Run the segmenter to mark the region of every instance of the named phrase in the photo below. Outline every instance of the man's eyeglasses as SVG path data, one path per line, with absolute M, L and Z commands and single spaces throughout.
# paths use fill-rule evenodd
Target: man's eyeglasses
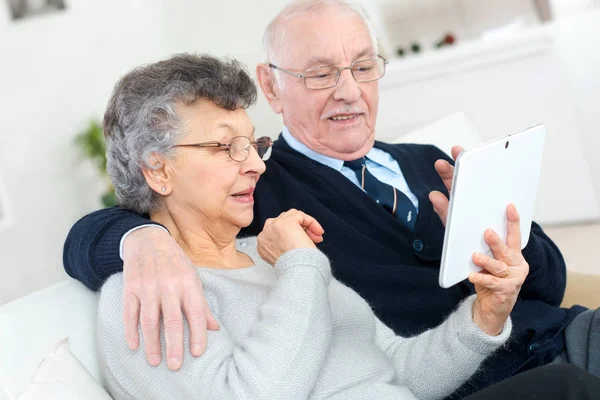
M 244 162 L 249 156 L 251 147 L 255 148 L 260 158 L 264 161 L 269 160 L 272 150 L 272 139 L 266 136 L 258 138 L 256 141 L 251 141 L 251 139 L 245 136 L 237 136 L 232 138 L 229 143 L 222 143 L 215 141 L 192 144 L 180 144 L 171 147 L 188 147 L 211 148 L 219 148 L 225 151 L 228 151 L 230 158 L 238 162 Z
M 319 67 L 310 69 L 301 74 L 290 70 L 284 69 L 269 63 L 269 67 L 283 72 L 299 78 L 303 78 L 306 88 L 312 90 L 326 89 L 336 86 L 339 80 L 342 71 L 346 69 L 350 70 L 355 81 L 359 83 L 374 81 L 383 77 L 385 73 L 385 66 L 389 62 L 381 56 L 377 56 L 369 59 L 357 60 L 347 67 L 331 66 Z

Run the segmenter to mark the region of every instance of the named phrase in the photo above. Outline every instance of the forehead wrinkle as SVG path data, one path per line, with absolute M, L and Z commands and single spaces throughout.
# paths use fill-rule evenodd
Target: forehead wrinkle
M 367 28 L 363 22 L 363 27 L 354 30 L 340 35 L 341 44 L 344 54 L 345 59 L 351 62 L 355 61 L 362 57 L 374 52 Z M 362 48 L 355 45 L 357 41 L 364 38 L 368 39 L 368 46 Z M 361 49 L 357 54 L 356 51 L 357 48 Z M 346 46 L 347 43 L 350 46 Z
M 374 55 L 375 51 L 366 27 L 363 22 L 361 26 L 349 32 L 343 32 L 344 26 L 337 27 L 330 38 L 337 43 L 332 45 L 330 41 L 321 42 L 315 41 L 307 48 L 311 53 L 316 54 L 303 61 L 302 67 L 309 69 L 317 67 L 336 65 L 340 66 L 346 62 L 351 63 L 367 55 Z M 338 59 L 330 55 L 336 53 L 335 48 L 341 49 L 343 59 Z M 294 34 L 298 34 L 297 30 Z

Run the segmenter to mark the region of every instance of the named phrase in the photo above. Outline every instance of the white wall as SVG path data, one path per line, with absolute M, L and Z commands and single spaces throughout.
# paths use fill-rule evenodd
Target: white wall
M 422 52 L 435 50 L 434 44 L 446 33 L 451 32 L 455 35 L 459 43 L 471 41 L 480 37 L 482 33 L 488 30 L 501 27 L 513 21 L 518 17 L 527 26 L 534 25 L 539 23 L 533 1 L 513 0 L 427 0 L 381 0 L 381 5 L 385 10 L 383 22 L 388 33 L 390 41 L 394 47 L 401 46 L 407 51 L 411 43 L 416 41 L 421 44 Z
M 393 137 L 456 111 L 467 113 L 483 138 L 489 140 L 542 122 L 549 128 L 536 209 L 536 219 L 545 224 L 564 224 L 597 220 L 600 216 L 600 161 L 596 153 L 600 143 L 600 115 L 598 111 L 600 87 L 600 56 L 596 50 L 600 45 L 600 8 L 563 18 L 557 22 L 522 30 L 511 37 L 487 41 L 479 40 L 450 49 L 390 63 L 386 77 L 381 81 L 380 108 L 378 126 L 378 138 Z
M 576 111 L 577 124 L 576 128 L 580 135 L 583 150 L 592 175 L 595 191 L 600 197 L 600 157 L 598 153 L 600 148 L 600 7 L 591 11 L 562 19 L 550 27 L 555 38 L 562 63 L 571 87 L 571 99 Z M 564 135 L 568 140 L 568 132 Z
M 51 14 L 12 23 L 8 15 L 8 7 L 0 6 L 0 91 L 0 171 L 12 210 L 13 225 L 0 230 L 0 296 L 5 302 L 65 278 L 62 266 L 62 247 L 68 231 L 74 222 L 83 215 L 100 207 L 99 197 L 101 192 L 95 170 L 78 153 L 73 143 L 74 136 L 85 127 L 90 117 L 101 118 L 108 98 L 117 79 L 131 68 L 181 51 L 210 53 L 235 57 L 248 65 L 253 77 L 255 65 L 263 59 L 261 44 L 263 28 L 287 1 L 279 0 L 223 2 L 183 0 L 68 0 L 66 12 Z M 281 128 L 280 118 L 272 113 L 265 100 L 259 95 L 259 103 L 249 111 L 259 133 L 276 136 Z
M 457 111 L 466 113 L 484 140 L 490 140 L 538 124 L 545 124 L 548 129 L 537 199 L 535 219 L 542 224 L 562 224 L 600 218 L 600 203 L 592 188 L 591 174 L 583 153 L 582 143 L 568 85 L 556 51 L 554 38 L 547 30 L 537 34 L 524 35 L 509 41 L 474 42 L 448 52 L 432 54 L 412 62 L 398 61 L 390 63 L 389 70 L 381 84 L 378 136 L 382 138 L 396 136 L 418 125 Z M 454 133 L 456 144 L 470 145 L 461 142 L 459 137 Z
M 163 53 L 160 13 L 162 3 L 156 0 L 69 0 L 67 12 L 36 17 L 11 23 L 4 3 L 0 8 L 0 89 L 0 169 L 12 211 L 13 224 L 0 232 L 0 297 L 7 301 L 57 281 L 65 276 L 62 267 L 62 246 L 69 228 L 84 213 L 99 207 L 99 192 L 93 170 L 88 163 L 82 162 L 73 143 L 74 134 L 86 127 L 89 118 L 101 116 L 112 87 L 119 76 L 134 65 L 154 59 Z
M 166 47 L 169 52 L 195 52 L 202 53 L 207 52 L 215 55 L 235 57 L 247 65 L 251 76 L 255 78 L 255 68 L 257 64 L 264 61 L 262 46 L 262 37 L 264 29 L 270 21 L 288 1 L 284 0 L 238 1 L 214 1 L 170 0 L 163 11 L 163 21 L 166 34 Z M 255 126 L 258 135 L 266 135 L 275 136 L 279 134 L 281 127 L 281 118 L 272 112 L 263 96 L 259 93 L 257 105 L 251 108 L 249 112 Z
M 0 298 L 7 301 L 55 282 L 65 276 L 62 267 L 62 246 L 68 230 L 79 217 L 99 207 L 100 190 L 93 168 L 79 157 L 72 140 L 76 133 L 85 128 L 90 117 L 100 118 L 115 81 L 130 68 L 179 51 L 211 52 L 217 55 L 232 55 L 245 62 L 253 76 L 256 63 L 262 60 L 261 38 L 264 27 L 286 1 L 282 0 L 243 1 L 174 0 L 67 0 L 67 12 L 43 16 L 12 23 L 7 15 L 8 7 L 0 6 L 0 128 L 0 176 L 6 188 L 13 216 L 13 225 L 0 231 Z M 564 27 L 573 42 L 581 29 L 587 36 L 578 41 L 582 49 L 570 48 L 573 58 L 567 69 L 574 92 L 583 96 L 573 99 L 578 105 L 585 150 L 593 164 L 594 178 L 600 177 L 600 165 L 594 153 L 599 147 L 600 135 L 595 134 L 600 123 L 595 107 L 600 81 L 600 60 L 593 50 L 598 48 L 600 33 L 593 23 L 600 19 L 597 13 L 579 27 Z M 276 135 L 281 127 L 280 118 L 272 113 L 260 95 L 259 102 L 250 112 L 259 133 Z M 379 0 L 363 0 L 371 10 Z M 587 47 L 586 43 L 593 43 L 595 47 Z

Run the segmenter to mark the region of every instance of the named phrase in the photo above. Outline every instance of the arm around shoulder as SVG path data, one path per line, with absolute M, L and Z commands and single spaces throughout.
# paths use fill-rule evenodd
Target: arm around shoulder
M 97 211 L 87 215 L 78 221 L 71 229 L 66 239 L 63 250 L 63 262 L 65 270 L 70 276 L 80 281 L 93 290 L 97 290 L 110 275 L 123 270 L 123 264 L 119 252 L 120 242 L 123 236 L 132 229 L 145 224 L 155 224 L 146 218 L 117 206 Z
M 147 364 L 143 351 L 130 351 L 125 342 L 122 321 L 122 273 L 111 277 L 103 287 L 98 314 L 98 331 L 99 349 L 102 368 L 112 395 L 121 398 L 168 399 L 191 398 L 219 398 L 226 399 L 249 398 L 307 398 L 321 370 L 331 339 L 331 321 L 327 291 L 329 266 L 326 257 L 316 250 L 303 249 L 289 252 L 280 259 L 282 265 L 275 264 L 281 275 L 264 303 L 258 305 L 258 319 L 243 338 L 235 340 L 231 332 L 236 329 L 236 319 L 221 320 L 221 330 L 208 332 L 206 353 L 195 359 L 186 350 L 182 368 L 176 372 L 170 371 L 164 361 L 156 368 Z M 214 291 L 239 290 L 238 284 L 229 286 L 225 283 Z M 240 304 L 239 313 L 248 312 L 252 304 Z M 213 300 L 211 308 L 218 310 L 219 294 Z M 184 341 L 189 339 L 189 330 L 186 322 Z M 164 348 L 164 332 L 161 326 L 161 340 Z

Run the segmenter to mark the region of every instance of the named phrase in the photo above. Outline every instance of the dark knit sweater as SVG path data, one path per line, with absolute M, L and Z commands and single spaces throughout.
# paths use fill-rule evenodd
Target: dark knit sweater
M 435 146 L 407 144 L 394 146 L 376 141 L 375 146 L 391 154 L 398 162 L 411 190 L 419 200 L 419 211 L 414 232 L 409 231 L 365 193 L 336 170 L 312 160 L 290 148 L 283 139 L 275 141 L 272 157 L 267 163 L 267 170 L 258 182 L 255 193 L 255 215 L 253 223 L 240 235 L 257 235 L 261 230 L 265 220 L 291 208 L 297 208 L 315 217 L 325 229 L 324 242 L 318 247 L 330 258 L 332 270 L 336 278 L 353 288 L 367 300 L 377 315 L 398 334 L 410 336 L 441 323 L 474 288 L 466 281 L 448 289 L 437 286 L 444 229 L 428 198 L 431 190 L 447 191 L 433 166 L 437 159 L 451 160 Z M 584 308 L 578 307 L 567 310 L 559 308 L 566 284 L 566 268 L 561 253 L 537 224 L 533 223 L 529 242 L 523 253 L 530 266 L 530 272 L 513 312 L 513 335 L 508 344 L 483 364 L 481 370 L 456 393 L 462 396 L 504 379 L 522 370 L 548 363 L 564 349 L 563 329 Z M 64 256 L 65 270 L 74 277 L 96 291 L 111 274 L 122 270 L 122 261 L 119 257 L 119 245 L 121 238 L 129 229 L 150 222 L 145 218 L 117 207 L 91 213 L 73 227 L 65 243 Z

